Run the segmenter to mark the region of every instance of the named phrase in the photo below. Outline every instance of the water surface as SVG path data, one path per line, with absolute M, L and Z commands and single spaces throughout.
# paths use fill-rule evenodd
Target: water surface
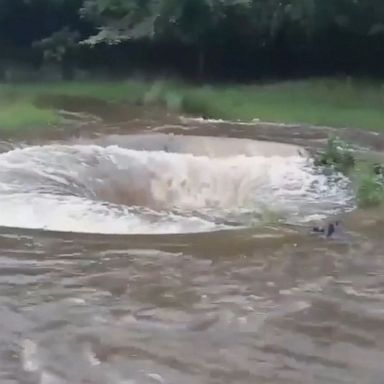
M 5 144 L 0 159 L 0 313 L 2 321 L 0 351 L 0 383 L 125 383 L 197 383 L 306 383 L 382 383 L 384 342 L 384 268 L 383 211 L 361 211 L 355 209 L 349 183 L 339 175 L 327 175 L 314 168 L 306 152 L 323 144 L 327 130 L 256 126 L 177 119 L 160 116 L 135 116 L 122 122 L 101 123 L 66 133 Z M 309 235 L 308 229 L 313 220 L 336 217 L 342 218 L 346 238 L 331 241 Z M 256 138 L 294 144 L 289 146 L 260 145 Z M 370 144 L 370 135 L 351 136 L 361 143 Z M 254 140 L 218 140 L 214 137 L 234 137 Z

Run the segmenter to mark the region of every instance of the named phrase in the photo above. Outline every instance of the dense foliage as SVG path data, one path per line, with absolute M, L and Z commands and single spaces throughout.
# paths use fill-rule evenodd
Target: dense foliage
M 54 59 L 64 62 L 76 44 L 76 60 L 83 65 L 96 66 L 102 63 L 116 70 L 141 68 L 158 70 L 164 68 L 201 76 L 213 75 L 227 77 L 258 77 L 264 75 L 284 76 L 323 73 L 350 73 L 379 74 L 383 73 L 384 45 L 384 0 L 0 0 L 0 43 L 3 54 L 2 61 L 36 59 L 36 65 L 41 65 L 41 60 Z

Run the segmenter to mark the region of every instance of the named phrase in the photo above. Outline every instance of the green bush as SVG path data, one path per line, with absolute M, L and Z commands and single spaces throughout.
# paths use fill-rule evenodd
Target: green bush
M 333 167 L 334 169 L 343 173 L 348 173 L 355 165 L 355 159 L 353 153 L 353 147 L 345 142 L 341 140 L 337 137 L 333 137 L 328 140 L 327 145 L 325 149 L 316 160 L 316 165 L 329 166 Z
M 380 205 L 384 203 L 384 179 L 382 173 L 377 171 L 377 168 L 371 164 L 363 162 L 360 162 L 354 169 L 352 176 L 356 192 L 356 197 L 358 206 L 363 208 L 367 207 L 371 207 Z
M 315 165 L 325 167 L 329 167 L 344 174 L 350 178 L 354 189 L 358 206 L 362 208 L 377 206 L 384 203 L 384 169 L 381 164 L 377 164 L 367 160 L 357 160 L 354 154 L 354 147 L 336 137 L 332 137 L 328 141 L 327 145 L 324 151 L 315 158 Z

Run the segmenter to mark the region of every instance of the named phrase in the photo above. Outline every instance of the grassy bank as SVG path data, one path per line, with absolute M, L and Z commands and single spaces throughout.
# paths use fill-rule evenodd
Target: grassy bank
M 296 123 L 380 130 L 384 130 L 384 87 L 378 82 L 325 79 L 262 85 L 216 85 L 196 86 L 174 81 L 160 81 L 153 83 L 133 80 L 122 82 L 84 82 L 14 85 L 0 85 L 0 129 L 14 129 L 19 127 L 57 124 L 59 120 L 52 110 L 35 108 L 35 101 L 41 96 L 57 95 L 91 97 L 110 102 L 142 103 L 147 105 L 156 104 L 180 112 L 208 118 L 248 121 L 257 119 L 274 122 Z
M 156 105 L 181 113 L 210 118 L 247 121 L 258 119 L 263 121 L 348 127 L 375 130 L 384 130 L 384 86 L 377 82 L 325 79 L 262 85 L 213 85 L 199 86 L 173 81 L 165 81 L 149 82 L 134 80 L 122 82 L 81 82 L 14 85 L 0 85 L 0 132 L 18 132 L 26 129 L 43 128 L 60 124 L 60 118 L 53 108 L 42 107 L 41 99 L 49 100 L 54 96 L 87 97 L 104 101 L 149 106 Z M 362 162 L 356 155 L 356 148 L 351 149 L 348 145 L 337 140 L 330 140 L 328 146 L 318 160 L 319 164 L 328 167 L 332 167 L 348 175 L 354 183 L 358 204 L 363 207 L 384 204 L 384 168 L 375 161 L 366 159 Z
M 186 110 L 196 114 L 202 110 L 208 117 L 249 121 L 255 118 L 273 122 L 297 123 L 338 127 L 349 127 L 376 130 L 384 129 L 384 89 L 367 83 L 330 80 L 326 81 L 317 80 L 263 86 L 242 86 L 217 88 L 195 89 L 191 91 L 186 99 Z
M 30 102 L 22 101 L 16 101 L 18 102 L 8 103 L 0 105 L 0 131 L 4 133 L 14 133 L 22 128 L 23 130 L 41 128 L 56 125 L 60 122 L 60 118 L 55 112 L 51 110 L 38 108 Z

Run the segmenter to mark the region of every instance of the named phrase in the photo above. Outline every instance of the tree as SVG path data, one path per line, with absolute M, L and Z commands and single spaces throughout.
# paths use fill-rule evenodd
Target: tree
M 73 55 L 77 48 L 80 37 L 79 32 L 70 30 L 68 27 L 65 27 L 34 43 L 33 46 L 41 50 L 43 54 L 44 61 L 56 63 L 60 65 L 63 79 L 66 80 L 72 80 L 73 76 L 73 68 L 72 64 Z
M 224 67 L 233 65 L 256 72 L 259 63 L 264 61 L 264 69 L 274 66 L 280 71 L 291 63 L 293 68 L 300 61 L 309 68 L 321 61 L 335 70 L 334 64 L 339 62 L 343 66 L 369 68 L 373 62 L 379 68 L 378 58 L 384 59 L 384 0 L 378 0 L 0 0 L 0 45 L 3 61 L 21 60 L 38 62 L 42 56 L 59 59 L 60 63 L 68 63 L 71 56 L 77 58 L 84 52 L 86 57 L 96 56 L 106 48 L 80 51 L 83 44 L 94 46 L 103 43 L 112 45 L 127 42 L 116 48 L 107 47 L 106 51 L 128 56 L 128 52 L 140 52 L 140 47 L 146 47 L 154 52 L 163 47 L 181 52 L 190 51 L 196 58 L 195 71 L 200 78 L 213 66 L 217 72 Z M 32 47 L 41 47 L 38 58 Z M 182 61 L 180 65 L 189 65 Z M 139 60 L 144 60 L 144 53 Z M 82 44 L 77 45 L 78 38 Z
M 83 16 L 96 22 L 99 26 L 99 33 L 87 39 L 85 43 L 93 45 L 103 42 L 113 44 L 128 40 L 144 39 L 177 41 L 189 46 L 195 47 L 197 51 L 197 72 L 199 77 L 203 76 L 205 69 L 206 46 L 219 38 L 220 24 L 225 20 L 231 8 L 236 7 L 249 7 L 250 0 L 135 0 L 86 0 L 81 12 Z

